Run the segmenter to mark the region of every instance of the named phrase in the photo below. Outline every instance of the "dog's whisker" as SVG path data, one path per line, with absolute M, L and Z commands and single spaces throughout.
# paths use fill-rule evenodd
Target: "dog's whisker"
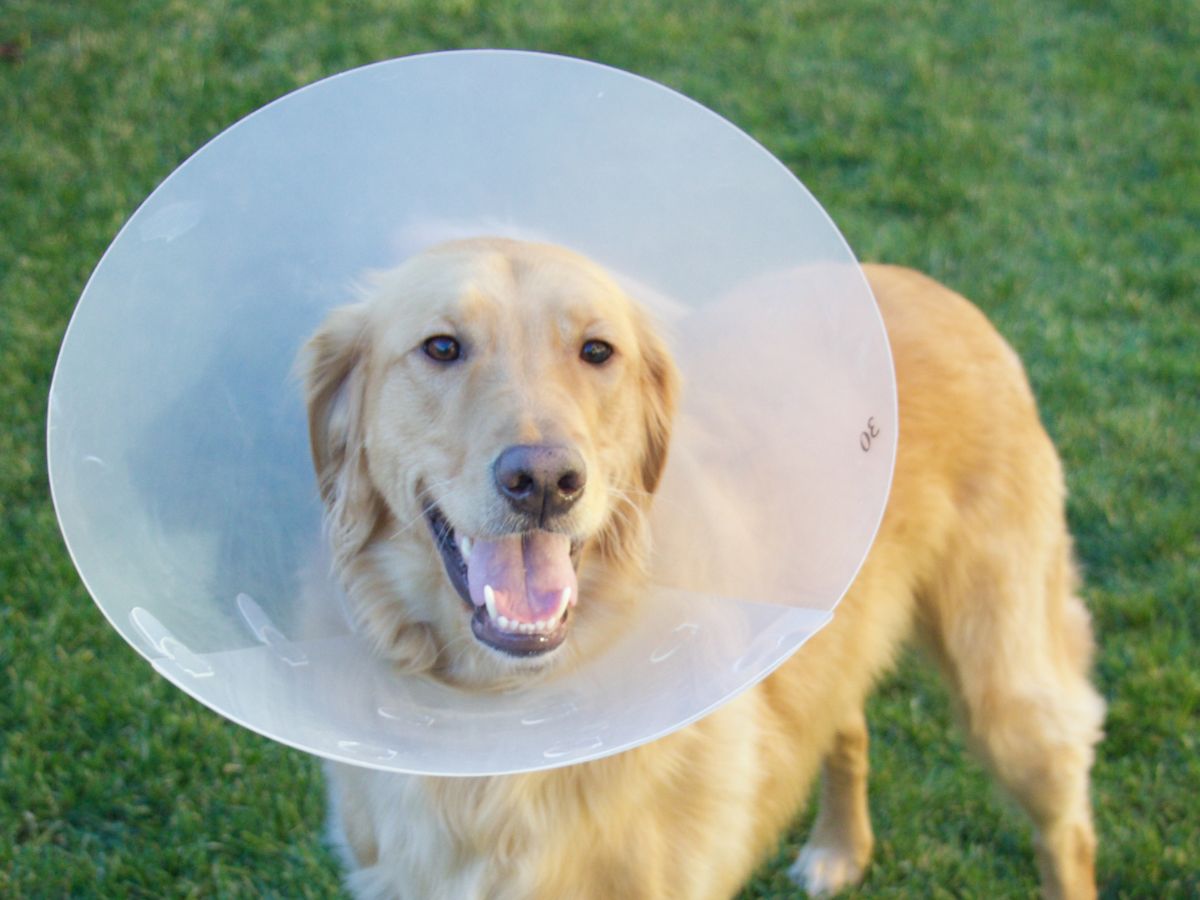
M 390 535 L 390 539 L 401 537 L 404 533 L 424 518 L 425 512 L 424 501 L 433 499 L 434 492 L 449 486 L 457 486 L 457 482 L 462 481 L 463 475 L 454 476 L 429 484 L 416 493 L 415 498 L 419 511 L 395 528 Z M 440 493 L 443 501 L 456 496 L 454 489 Z
M 427 485 L 417 492 L 416 499 L 419 501 L 424 499 L 436 490 L 448 485 L 452 485 L 461 480 L 465 476 L 461 475 L 456 475 L 440 480 Z
M 642 505 L 636 502 L 631 495 L 634 492 L 613 486 L 609 486 L 608 491 L 609 496 L 613 501 L 610 507 L 610 516 L 631 527 L 637 527 L 646 524 L 646 513 Z

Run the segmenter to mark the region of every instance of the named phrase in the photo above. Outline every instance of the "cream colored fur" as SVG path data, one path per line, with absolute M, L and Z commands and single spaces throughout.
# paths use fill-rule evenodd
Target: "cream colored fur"
M 1019 360 L 976 309 L 958 295 L 914 271 L 875 265 L 866 269 L 887 325 L 898 378 L 901 435 L 889 507 L 870 556 L 832 621 L 770 678 L 706 718 L 664 739 L 598 762 L 519 776 L 449 779 L 397 775 L 330 764 L 331 829 L 343 849 L 351 892 L 362 898 L 723 898 L 734 894 L 798 812 L 815 777 L 822 776 L 820 813 L 792 874 L 812 894 L 830 893 L 861 878 L 874 843 L 866 805 L 867 738 L 863 701 L 911 634 L 930 650 L 954 691 L 971 744 L 1034 821 L 1044 894 L 1072 899 L 1095 896 L 1088 775 L 1104 709 L 1087 676 L 1091 649 L 1090 619 L 1075 592 L 1060 465 L 1040 422 Z M 330 515 L 335 554 L 359 625 L 396 665 L 481 690 L 549 674 L 608 640 L 639 591 L 644 509 L 663 463 L 676 385 L 674 369 L 650 323 L 599 270 L 577 257 L 543 245 L 487 240 L 443 247 L 377 282 L 361 305 L 334 313 L 308 348 L 308 385 L 314 456 Z M 514 662 L 475 642 L 420 517 L 421 503 L 433 496 L 456 523 L 484 521 L 491 501 L 485 480 L 470 476 L 510 442 L 548 439 L 577 443 L 589 465 L 588 501 L 573 525 L 588 542 L 580 568 L 580 605 L 566 646 L 542 664 Z M 463 329 L 477 348 L 457 384 L 415 353 L 421 339 L 451 329 Z M 577 361 L 578 345 L 599 323 L 623 356 L 604 382 Z

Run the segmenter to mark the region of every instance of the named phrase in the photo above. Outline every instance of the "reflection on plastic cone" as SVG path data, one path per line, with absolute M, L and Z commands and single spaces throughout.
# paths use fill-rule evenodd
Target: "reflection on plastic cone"
M 431 727 L 438 721 L 432 714 L 406 709 L 393 709 L 385 707 L 379 707 L 377 711 L 379 716 L 408 726 L 423 729 Z
M 564 720 L 579 714 L 580 706 L 571 698 L 554 698 L 548 702 L 540 704 L 521 716 L 520 721 L 523 726 L 540 726 L 560 720 Z
M 277 657 L 292 666 L 308 665 L 308 658 L 298 646 L 290 642 L 282 635 L 255 601 L 248 594 L 238 593 L 236 600 L 239 610 L 247 624 L 256 638 L 275 653 Z
M 195 678 L 205 678 L 215 674 L 211 665 L 192 651 L 172 634 L 147 609 L 135 608 L 131 613 L 131 619 L 141 634 L 152 646 L 155 650 L 167 658 L 152 660 L 159 666 L 168 667 L 168 661 L 185 673 Z
M 396 759 L 397 751 L 384 746 L 353 741 L 338 741 L 338 748 L 352 757 L 373 763 L 384 763 Z
M 179 202 L 164 207 L 144 221 L 139 228 L 139 235 L 143 241 L 161 241 L 170 242 L 185 235 L 200 222 L 202 215 L 202 205 L 195 202 Z
M 543 752 L 547 760 L 573 761 L 579 758 L 588 758 L 603 748 L 604 744 L 603 738 L 598 734 L 596 735 L 557 742 Z
M 680 624 L 673 629 L 669 638 L 653 651 L 650 656 L 650 662 L 659 663 L 669 658 L 680 649 L 684 641 L 691 639 L 699 632 L 701 626 L 690 622 Z

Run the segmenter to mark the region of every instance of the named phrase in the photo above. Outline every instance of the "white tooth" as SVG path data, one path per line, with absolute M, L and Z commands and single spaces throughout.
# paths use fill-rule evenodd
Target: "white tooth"
M 485 603 L 489 617 L 494 620 L 498 620 L 494 591 L 490 585 L 485 585 L 484 592 Z
M 510 627 L 512 623 L 504 616 L 502 615 L 495 618 L 497 626 L 502 630 L 507 631 L 512 629 Z
M 534 632 L 534 625 L 530 623 L 522 623 L 520 628 L 521 632 L 526 634 L 530 634 Z
M 469 560 L 471 549 L 471 542 L 469 538 L 464 536 L 460 540 L 460 551 L 463 558 L 464 562 L 469 562 Z
M 560 600 L 560 611 L 568 605 L 568 603 L 572 602 L 572 590 L 569 586 L 564 588 Z

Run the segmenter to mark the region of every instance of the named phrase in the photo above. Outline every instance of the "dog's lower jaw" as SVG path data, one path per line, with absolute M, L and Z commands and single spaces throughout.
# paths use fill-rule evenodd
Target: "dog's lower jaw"
M 444 654 L 438 666 L 425 674 L 459 690 L 490 694 L 527 689 L 560 671 L 562 661 L 568 653 L 568 647 L 561 647 L 543 656 L 523 658 L 511 656 L 492 650 L 482 643 L 475 643 L 468 652 L 460 651 L 452 656 Z

